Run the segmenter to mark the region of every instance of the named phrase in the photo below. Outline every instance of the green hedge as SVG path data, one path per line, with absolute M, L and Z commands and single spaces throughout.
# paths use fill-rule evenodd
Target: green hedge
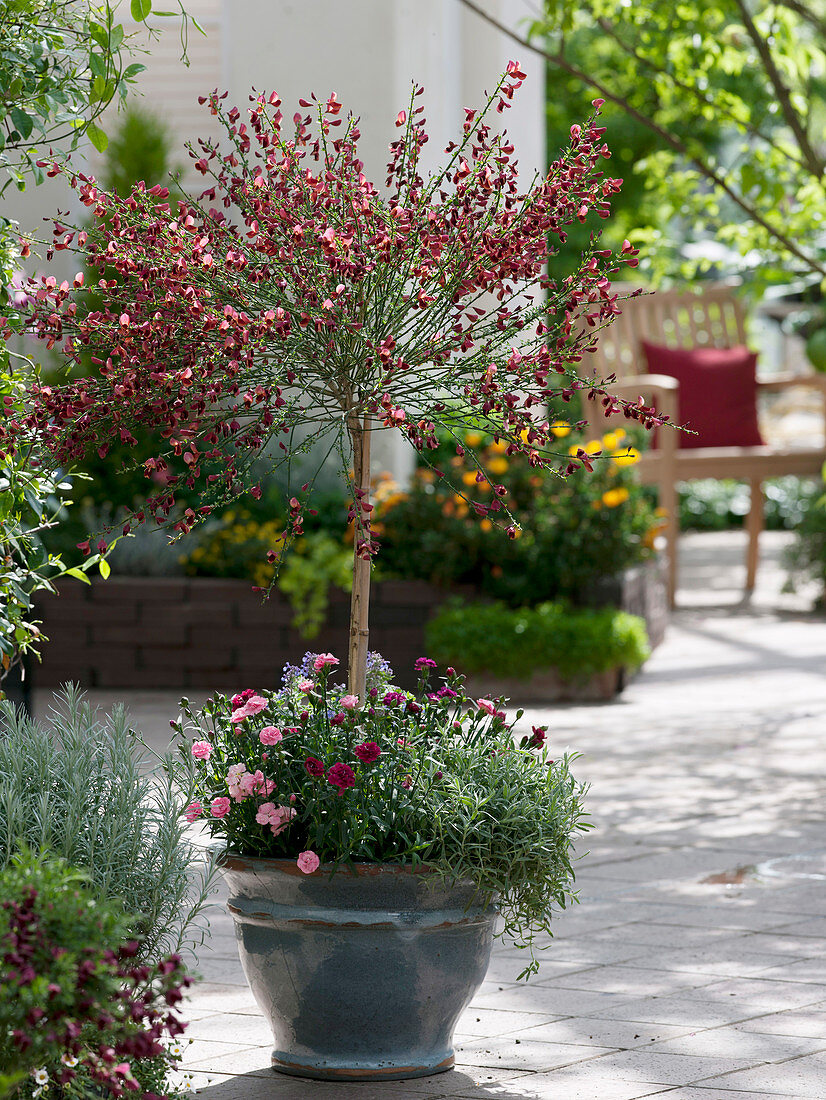
M 563 603 L 547 602 L 532 608 L 511 609 L 500 603 L 466 603 L 455 599 L 444 605 L 426 626 L 427 653 L 441 665 L 452 665 L 468 675 L 486 674 L 528 680 L 533 673 L 554 669 L 565 680 L 584 680 L 595 674 L 617 667 L 636 669 L 649 657 L 650 651 L 645 623 L 641 618 L 615 609 L 573 609 Z

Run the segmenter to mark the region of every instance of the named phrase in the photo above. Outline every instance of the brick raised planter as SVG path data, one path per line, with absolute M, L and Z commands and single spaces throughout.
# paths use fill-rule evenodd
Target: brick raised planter
M 308 644 L 290 625 L 293 611 L 277 591 L 265 604 L 246 581 L 187 578 L 114 578 L 95 580 L 88 586 L 73 580 L 61 582 L 59 596 L 46 595 L 39 601 L 38 612 L 49 640 L 43 649 L 43 661 L 32 670 L 36 687 L 55 687 L 71 679 L 86 687 L 161 689 L 165 688 L 235 690 L 247 686 L 270 688 L 279 684 L 284 663 L 297 661 L 307 649 L 325 649 L 347 659 L 349 595 L 332 589 L 328 619 L 318 638 Z M 413 686 L 413 661 L 424 652 L 424 624 L 445 597 L 443 592 L 423 582 L 386 581 L 372 586 L 370 647 L 383 653 L 395 668 L 400 684 Z
M 231 690 L 247 686 L 270 688 L 278 685 L 285 662 L 296 662 L 307 649 L 326 649 L 345 659 L 347 654 L 349 595 L 332 589 L 327 622 L 316 639 L 308 643 L 290 626 L 293 611 L 277 591 L 265 604 L 246 581 L 187 578 L 98 578 L 89 585 L 73 580 L 61 582 L 59 596 L 43 595 L 37 605 L 49 642 L 43 647 L 43 661 L 32 669 L 33 686 L 54 688 L 72 679 L 83 687 L 161 689 L 165 688 Z M 370 647 L 381 652 L 390 662 L 402 687 L 414 687 L 413 661 L 425 653 L 424 625 L 447 596 L 446 592 L 420 581 L 384 581 L 372 585 Z M 602 603 L 611 602 L 646 618 L 653 646 L 661 640 L 667 616 L 663 571 L 654 564 L 629 572 L 623 589 L 600 593 Z

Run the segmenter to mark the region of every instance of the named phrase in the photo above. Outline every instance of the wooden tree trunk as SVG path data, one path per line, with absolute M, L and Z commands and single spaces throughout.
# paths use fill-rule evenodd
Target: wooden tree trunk
M 366 666 L 369 632 L 369 608 L 371 560 L 358 554 L 358 547 L 364 536 L 365 523 L 369 523 L 369 512 L 364 511 L 361 505 L 370 503 L 370 446 L 371 434 L 369 419 L 366 414 L 361 422 L 358 417 L 352 418 L 348 426 L 353 448 L 354 474 L 354 486 L 362 492 L 356 495 L 357 505 L 354 535 L 354 560 L 350 615 L 348 675 L 348 690 L 364 702 L 366 694 Z

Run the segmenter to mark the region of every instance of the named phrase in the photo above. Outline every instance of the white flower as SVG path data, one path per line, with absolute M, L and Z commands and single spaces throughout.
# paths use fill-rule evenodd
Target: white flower
M 60 1062 L 71 1068 L 76 1066 L 80 1063 L 78 1058 L 68 1053 L 61 1054 Z
M 175 1057 L 181 1057 L 184 1053 L 184 1049 L 182 1045 L 178 1042 L 174 1042 L 169 1049 L 170 1054 Z
M 40 1068 L 32 1071 L 32 1075 L 35 1081 L 39 1085 L 46 1085 L 49 1081 L 49 1074 L 45 1068 Z
M 42 1094 L 44 1094 L 47 1090 L 45 1086 L 39 1086 L 33 1090 L 32 1095 L 33 1100 L 37 1100 Z

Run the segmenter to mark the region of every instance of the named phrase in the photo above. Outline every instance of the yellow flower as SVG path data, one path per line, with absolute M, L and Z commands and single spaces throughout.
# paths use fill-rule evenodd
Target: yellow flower
M 617 449 L 620 441 L 618 434 L 615 432 L 608 432 L 603 436 L 602 443 L 603 449 L 607 451 L 613 451 Z
M 629 490 L 623 487 L 606 491 L 602 496 L 602 501 L 607 507 L 612 508 L 616 507 L 625 502 L 629 497 Z
M 489 449 L 496 454 L 504 454 L 507 450 L 509 444 L 501 439 L 498 441 L 492 442 Z
M 435 475 L 431 469 L 420 469 L 415 472 L 418 479 L 425 483 L 430 484 L 435 481 Z
M 551 425 L 551 430 L 556 438 L 563 438 L 569 434 L 571 430 L 571 426 L 564 421 L 558 420 Z
M 462 482 L 467 486 L 473 486 L 476 482 L 476 474 L 471 471 L 466 471 L 462 476 Z
M 602 502 L 598 500 L 594 500 L 590 503 L 593 510 L 600 510 L 602 507 Z
M 576 456 L 580 449 L 579 445 L 570 445 L 568 452 L 570 456 Z
M 588 455 L 596 454 L 602 450 L 602 446 L 599 440 L 591 440 L 584 445 L 584 449 Z
M 483 438 L 480 432 L 466 432 L 465 439 L 465 444 L 470 447 L 478 447 L 481 443 Z
M 640 456 L 638 451 L 634 448 L 629 446 L 625 451 L 613 455 L 613 462 L 619 466 L 630 466 L 637 462 Z
M 481 530 L 486 532 L 492 530 L 493 524 L 489 519 L 486 518 L 481 521 L 479 526 Z
M 489 471 L 494 474 L 504 474 L 508 469 L 509 465 L 506 459 L 501 457 L 497 457 L 489 461 L 488 466 Z

